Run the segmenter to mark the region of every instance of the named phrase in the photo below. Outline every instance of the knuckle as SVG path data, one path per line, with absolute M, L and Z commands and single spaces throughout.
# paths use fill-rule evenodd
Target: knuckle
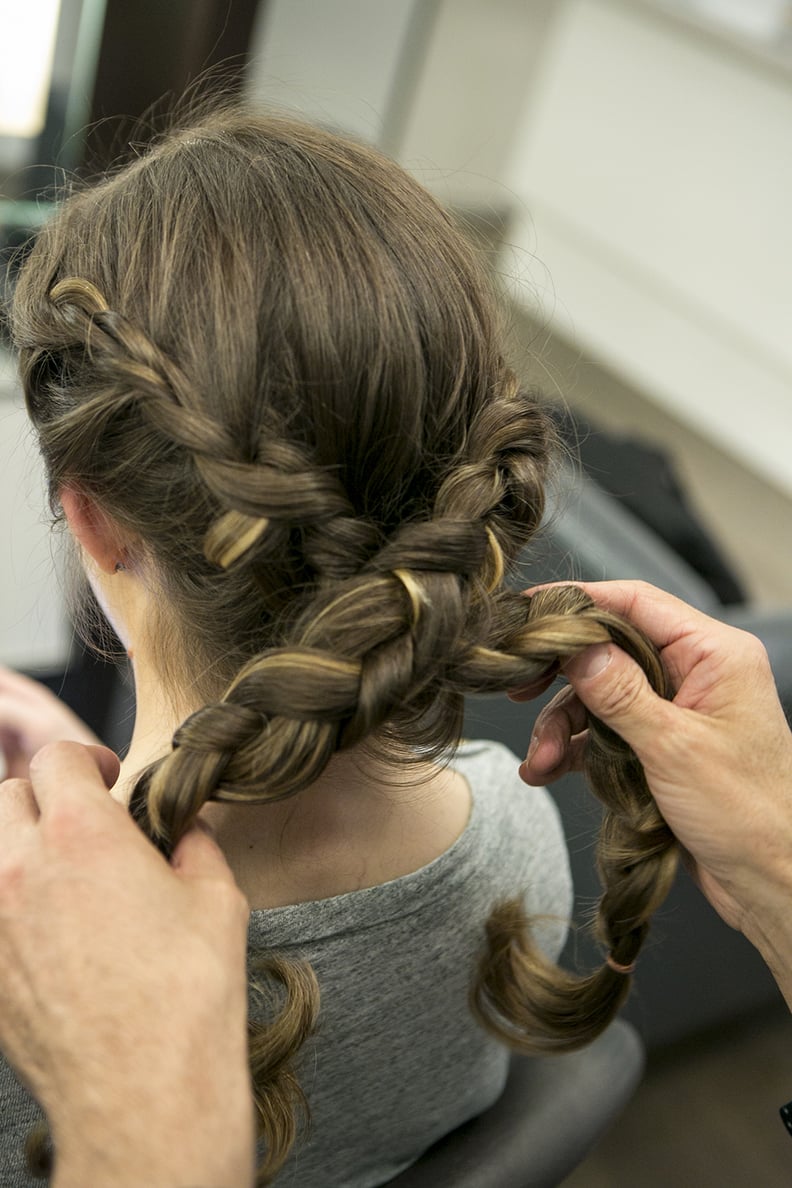
M 251 911 L 248 899 L 235 882 L 232 886 L 233 895 L 232 898 L 232 905 L 238 916 L 247 921 Z
M 729 634 L 723 640 L 720 648 L 713 658 L 721 677 L 735 687 L 745 690 L 749 687 L 759 688 L 770 684 L 774 678 L 773 670 L 766 646 L 759 637 L 745 630 L 736 628 L 727 628 Z
M 575 690 L 571 686 L 567 686 L 556 694 L 548 704 L 543 707 L 536 719 L 535 731 L 544 730 L 555 723 L 565 720 L 567 710 L 576 697 Z
M 249 901 L 246 895 L 237 887 L 237 912 L 240 919 L 246 927 L 251 913 L 251 909 Z
M 247 919 L 250 913 L 250 909 L 247 899 L 232 876 L 218 880 L 213 890 L 213 898 L 221 911 L 231 916 Z
M 655 591 L 655 587 L 644 579 L 637 579 L 634 583 L 634 589 L 637 596 L 646 595 Z
M 599 690 L 599 710 L 615 718 L 633 717 L 642 710 L 642 699 L 646 686 L 645 677 L 635 665 L 626 670 L 614 675 L 615 679 L 609 682 L 607 687 Z
M 625 612 L 628 618 L 641 604 L 650 600 L 655 596 L 657 592 L 655 587 L 644 579 L 638 579 L 630 582 L 629 586 L 627 607 Z
M 3 801 L 6 819 L 11 828 L 23 819 L 36 814 L 36 804 L 32 784 L 29 780 L 19 777 L 12 777 L 0 783 L 0 795 Z
M 13 855 L 4 855 L 0 860 L 0 901 L 6 910 L 20 899 L 22 888 L 25 882 L 26 874 L 24 861 L 18 854 Z
M 763 642 L 756 636 L 747 632 L 742 632 L 742 645 L 746 661 L 750 663 L 757 671 L 770 673 L 771 669 L 770 661 L 767 649 Z
M 38 766 L 43 762 L 56 757 L 69 745 L 61 740 L 46 742 L 37 752 L 32 761 Z
M 42 768 L 54 763 L 65 754 L 69 754 L 72 744 L 63 740 L 47 742 L 36 751 L 30 761 L 30 769 L 31 775 L 37 775 Z
M 76 846 L 83 847 L 92 831 L 91 826 L 80 803 L 70 796 L 64 796 L 56 801 L 42 820 L 42 824 L 46 832 L 48 840 L 59 848 L 68 850 Z
M 558 712 L 557 699 L 555 699 L 545 707 L 544 707 L 537 717 L 534 726 L 533 735 L 535 736 L 544 733 L 550 727 Z
M 18 777 L 11 777 L 0 782 L 0 792 L 4 797 L 11 798 L 19 798 L 28 796 L 32 794 L 32 785 L 29 780 Z

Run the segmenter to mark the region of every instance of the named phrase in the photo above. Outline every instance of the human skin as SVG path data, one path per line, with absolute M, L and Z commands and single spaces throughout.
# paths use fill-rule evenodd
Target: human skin
M 595 645 L 563 667 L 569 685 L 541 712 L 521 774 L 528 784 L 545 784 L 582 765 L 585 746 L 585 706 L 630 743 L 643 765 L 650 789 L 667 821 L 688 855 L 688 864 L 702 891 L 727 924 L 742 931 L 762 954 L 792 1009 L 792 925 L 788 906 L 792 900 L 792 736 L 781 706 L 765 649 L 756 637 L 718 622 L 652 586 L 637 582 L 576 583 L 601 606 L 627 616 L 657 644 L 675 690 L 673 701 L 662 700 L 651 689 L 640 667 L 614 644 Z M 531 689 L 511 691 L 512 700 L 524 700 L 537 693 Z
M 177 846 L 170 865 L 150 844 L 107 790 L 118 774 L 118 759 L 107 750 L 61 741 L 47 746 L 32 759 L 29 780 L 11 779 L 0 784 L 0 972 L 0 1045 L 46 1112 L 56 1148 L 54 1188 L 100 1184 L 105 1188 L 140 1188 L 141 1184 L 186 1188 L 241 1188 L 253 1181 L 254 1123 L 247 1058 L 245 961 L 248 909 L 218 848 L 205 829 L 193 829 Z
M 0 664 L 0 751 L 5 764 L 4 775 L 8 778 L 27 778 L 31 758 L 46 744 L 54 741 L 71 740 L 88 745 L 99 744 L 99 740 L 80 719 L 54 694 L 40 683 Z

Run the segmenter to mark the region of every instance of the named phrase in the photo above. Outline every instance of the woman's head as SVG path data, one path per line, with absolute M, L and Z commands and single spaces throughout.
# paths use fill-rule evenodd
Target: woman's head
M 197 698 L 214 701 L 263 650 L 296 644 L 312 651 L 297 684 L 316 676 L 318 651 L 366 667 L 360 699 L 353 694 L 361 673 L 336 667 L 327 675 L 347 746 L 398 715 L 432 722 L 423 740 L 447 745 L 458 721 L 458 697 L 436 683 L 456 639 L 483 610 L 482 589 L 500 577 L 501 550 L 510 558 L 539 523 L 551 433 L 547 419 L 503 365 L 489 290 L 473 251 L 445 212 L 407 174 L 372 150 L 305 125 L 233 110 L 215 114 L 171 136 L 118 173 L 68 201 L 34 247 L 17 287 L 13 322 L 29 408 L 39 434 L 54 496 L 72 486 L 88 494 L 116 526 L 139 570 L 156 590 L 162 674 L 191 685 Z M 275 664 L 265 676 L 248 675 L 257 693 L 241 696 L 247 709 L 268 715 L 289 700 Z M 319 748 L 324 759 L 340 739 L 334 727 Z

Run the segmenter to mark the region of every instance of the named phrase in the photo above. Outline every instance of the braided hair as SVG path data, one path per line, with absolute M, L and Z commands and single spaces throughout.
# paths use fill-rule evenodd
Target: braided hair
M 317 779 L 335 753 L 358 745 L 393 755 L 445 756 L 459 739 L 465 694 L 502 691 L 537 678 L 594 642 L 614 639 L 641 662 L 656 689 L 670 694 L 656 653 L 638 631 L 573 589 L 545 591 L 527 600 L 506 588 L 510 566 L 540 524 L 556 437 L 537 393 L 523 390 L 503 360 L 495 306 L 483 268 L 447 213 L 402 170 L 369 148 L 294 121 L 231 109 L 212 113 L 169 135 L 122 170 L 71 197 L 37 239 L 17 282 L 12 319 L 26 397 L 48 471 L 54 507 L 65 483 L 83 487 L 137 548 L 161 609 L 151 634 L 167 641 L 158 658 L 164 685 L 186 681 L 203 706 L 177 728 L 171 750 L 139 775 L 130 808 L 147 835 L 168 855 L 208 801 L 260 802 L 292 796 Z M 515 901 L 493 911 L 479 971 L 472 971 L 472 1007 L 484 1026 L 527 1050 L 568 1049 L 589 1041 L 611 1021 L 630 980 L 607 964 L 588 977 L 575 977 L 547 964 L 531 943 L 530 924 Z M 629 967 L 674 873 L 675 847 L 631 752 L 611 731 L 592 721 L 588 776 L 607 807 L 599 850 L 604 892 L 597 928 L 615 961 Z M 259 1182 L 269 1182 L 287 1158 L 304 1104 L 292 1062 L 318 1017 L 318 986 L 310 968 L 271 954 L 261 972 L 276 1004 L 250 1025 L 251 1067 L 266 1155 Z

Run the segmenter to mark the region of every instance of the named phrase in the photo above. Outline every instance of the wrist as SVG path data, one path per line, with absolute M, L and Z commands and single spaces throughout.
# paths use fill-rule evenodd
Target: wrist
M 788 1005 L 792 1011 L 792 870 L 784 868 L 773 877 L 770 871 L 757 875 L 749 896 L 744 898 L 745 914 L 742 923 L 742 932 L 759 952 L 771 971 Z
M 52 1124 L 55 1158 L 52 1188 L 85 1188 L 85 1184 L 101 1184 L 103 1188 L 139 1188 L 143 1184 L 166 1188 L 249 1188 L 255 1179 L 253 1106 L 248 1083 L 234 1110 L 228 1098 L 219 1109 L 206 1113 L 185 1101 L 183 1110 L 160 1098 L 156 1104 L 133 1112 L 125 1102 L 112 1115 L 71 1111 Z
M 216 1142 L 211 1150 L 192 1137 L 183 1150 L 183 1158 L 175 1155 L 172 1148 L 168 1151 L 114 1149 L 100 1152 L 94 1147 L 87 1150 L 68 1150 L 62 1154 L 57 1152 L 51 1188 L 85 1188 L 85 1184 L 101 1184 L 103 1188 L 139 1188 L 143 1184 L 165 1188 L 251 1188 L 254 1182 L 253 1158 L 230 1153 L 227 1158 L 219 1153 Z M 231 1146 L 233 1140 L 225 1139 L 221 1147 Z M 113 1141 L 108 1134 L 108 1144 Z

